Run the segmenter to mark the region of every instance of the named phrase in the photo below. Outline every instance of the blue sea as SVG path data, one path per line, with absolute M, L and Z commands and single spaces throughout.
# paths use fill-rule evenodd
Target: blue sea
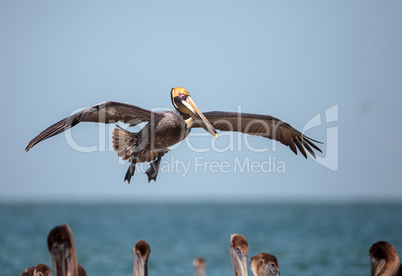
M 67 223 L 73 231 L 79 263 L 83 265 L 89 275 L 132 275 L 133 254 L 132 249 L 137 240 L 144 239 L 150 244 L 149 271 L 150 275 L 193 275 L 192 260 L 196 257 L 205 257 L 207 264 L 207 275 L 233 275 L 229 252 L 229 243 L 231 234 L 240 233 L 249 240 L 249 258 L 261 252 L 267 252 L 275 255 L 278 259 L 282 275 L 369 275 L 369 265 L 368 250 L 373 243 L 382 240 L 388 240 L 402 255 L 402 205 L 388 204 L 285 204 L 230 205 L 196 204 L 191 205 L 153 204 L 132 205 L 128 204 L 56 205 L 33 205 L 3 204 L 0 208 L 0 275 L 20 275 L 25 268 L 40 263 L 51 265 L 51 259 L 47 249 L 46 241 L 49 231 L 55 226 Z

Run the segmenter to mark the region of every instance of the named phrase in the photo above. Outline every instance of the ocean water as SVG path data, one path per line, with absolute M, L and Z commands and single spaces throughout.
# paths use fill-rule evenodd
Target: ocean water
M 327 204 L 314 205 L 298 204 L 256 205 L 106 205 L 12 205 L 2 204 L 0 208 L 0 275 L 20 275 L 25 268 L 40 263 L 45 263 L 51 266 L 51 261 L 46 244 L 47 235 L 53 227 L 67 222 L 73 231 L 77 252 L 78 260 L 87 270 L 88 275 L 132 275 L 133 254 L 132 249 L 137 240 L 144 239 L 150 244 L 149 275 L 193 275 L 192 260 L 199 255 L 207 260 L 207 275 L 234 275 L 231 265 L 229 253 L 230 234 L 240 233 L 249 240 L 249 258 L 261 252 L 267 252 L 275 255 L 279 261 L 281 275 L 369 275 L 369 265 L 368 250 L 373 243 L 380 240 L 389 240 L 402 255 L 402 205 L 382 204 Z

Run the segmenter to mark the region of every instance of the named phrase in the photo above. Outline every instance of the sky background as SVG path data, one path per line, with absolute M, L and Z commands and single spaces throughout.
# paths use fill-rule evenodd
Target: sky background
M 402 99 L 402 2 L 396 1 L 170 1 L 0 1 L 0 67 L 1 115 L 0 201 L 13 201 L 170 201 L 263 202 L 286 201 L 402 201 L 401 107 Z M 130 103 L 145 108 L 171 108 L 170 89 L 175 86 L 185 87 L 202 111 L 222 110 L 266 114 L 285 120 L 298 130 L 309 127 L 320 118 L 322 122 L 307 131 L 306 135 L 323 142 L 320 162 L 294 154 L 280 143 L 274 151 L 270 140 L 258 137 L 234 136 L 233 140 L 221 133 L 218 140 L 198 129 L 188 140 L 192 147 L 185 141 L 165 156 L 162 161 L 178 160 L 190 165 L 190 172 L 183 177 L 180 171 L 160 172 L 157 181 L 149 183 L 145 174 L 136 172 L 130 185 L 123 181 L 128 164 L 122 164 L 109 144 L 112 127 L 100 128 L 98 124 L 83 123 L 73 128 L 71 134 L 76 144 L 86 148 L 97 146 L 97 151 L 84 152 L 74 149 L 62 133 L 37 145 L 27 154 L 24 150 L 29 141 L 46 128 L 80 108 L 87 107 L 108 100 Z M 233 172 L 236 160 L 285 164 L 286 172 Z M 209 167 L 196 171 L 195 159 L 204 162 L 229 163 L 229 172 L 217 172 Z M 268 152 L 252 152 L 246 142 L 257 148 L 270 147 Z M 232 140 L 235 149 L 218 153 L 214 148 L 226 148 Z M 191 147 L 208 148 L 205 152 L 196 152 Z

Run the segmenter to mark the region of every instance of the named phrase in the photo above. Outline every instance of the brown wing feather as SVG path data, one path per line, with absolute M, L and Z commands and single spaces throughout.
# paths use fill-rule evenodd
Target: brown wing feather
M 161 114 L 132 105 L 117 102 L 107 101 L 81 111 L 66 118 L 54 124 L 42 132 L 29 142 L 25 150 L 27 151 L 33 147 L 33 146 L 42 141 L 58 134 L 72 127 L 81 122 L 91 122 L 104 123 L 106 124 L 120 122 L 127 123 L 133 126 L 142 122 L 149 122 L 157 118 Z
M 278 141 L 287 146 L 297 155 L 297 147 L 306 159 L 307 158 L 306 149 L 315 159 L 315 154 L 312 148 L 320 152 L 322 152 L 313 142 L 322 143 L 304 135 L 288 124 L 274 117 L 268 115 L 264 115 L 244 113 L 230 112 L 213 111 L 203 113 L 215 128 L 222 131 L 233 131 L 245 133 L 247 134 L 260 136 Z M 196 122 L 192 127 L 200 127 Z

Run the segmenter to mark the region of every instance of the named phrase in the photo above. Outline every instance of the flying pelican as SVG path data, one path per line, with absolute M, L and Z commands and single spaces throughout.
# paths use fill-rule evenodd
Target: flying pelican
M 268 253 L 261 253 L 255 256 L 254 256 L 250 259 L 250 263 L 251 269 L 254 275 L 255 276 L 280 276 L 280 273 L 279 266 L 277 258 L 273 255 Z
M 402 276 L 402 265 L 399 260 L 398 254 L 394 248 L 389 242 L 384 241 L 380 241 L 373 244 L 370 249 L 369 252 L 371 268 L 370 269 L 370 276 L 378 276 L 382 275 L 393 276 Z
M 85 270 L 77 263 L 74 240 L 70 227 L 66 224 L 54 227 L 49 233 L 47 239 L 48 249 L 51 255 L 53 266 L 55 276 L 85 276 L 86 274 Z
M 202 258 L 198 257 L 193 260 L 194 274 L 196 276 L 206 276 L 206 262 L 204 258 Z
M 231 236 L 230 247 L 230 253 L 232 265 L 235 273 L 235 276 L 248 276 L 247 257 L 248 259 L 248 243 L 245 237 L 239 234 L 235 234 Z
M 118 126 L 114 129 L 112 137 L 114 148 L 122 159 L 131 162 L 124 179 L 129 183 L 135 171 L 135 163 L 150 162 L 150 167 L 146 172 L 149 181 L 156 180 L 162 156 L 169 151 L 169 147 L 185 139 L 193 128 L 201 127 L 217 138 L 218 136 L 216 129 L 223 131 L 235 131 L 276 140 L 289 147 L 297 155 L 297 147 L 306 159 L 307 158 L 306 149 L 315 159 L 315 154 L 312 148 L 320 152 L 322 151 L 313 143 L 322 143 L 304 135 L 286 123 L 272 116 L 246 113 L 214 111 L 203 113 L 198 109 L 187 90 L 178 86 L 171 89 L 171 100 L 176 111 L 154 112 L 132 105 L 116 102 L 106 101 L 72 115 L 50 126 L 30 141 L 25 150 L 29 151 L 33 146 L 42 141 L 65 131 L 81 122 L 112 123 L 120 122 L 134 126 L 140 123 L 148 123 L 137 133 L 132 133 Z
M 37 266 L 33 266 L 28 268 L 23 271 L 22 276 L 49 276 L 51 275 L 50 268 L 45 264 L 38 264 Z
M 148 268 L 147 264 L 149 255 L 151 251 L 150 248 L 149 244 L 144 240 L 139 240 L 135 245 L 133 249 L 134 257 L 133 272 L 134 276 L 147 276 L 148 274 Z

